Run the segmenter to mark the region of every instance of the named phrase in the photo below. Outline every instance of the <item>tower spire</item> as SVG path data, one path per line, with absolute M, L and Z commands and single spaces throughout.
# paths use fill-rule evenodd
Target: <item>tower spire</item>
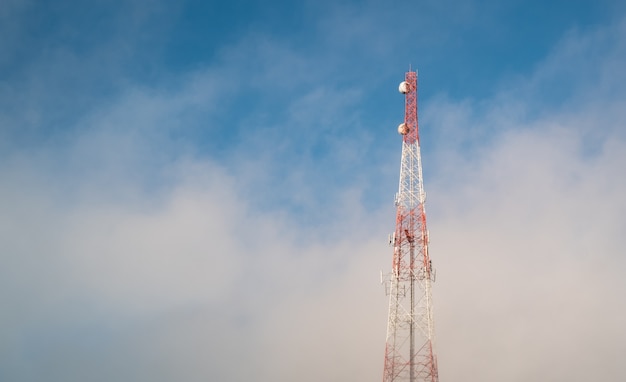
M 395 199 L 396 211 L 396 227 L 389 244 L 393 247 L 392 270 L 387 279 L 386 288 L 389 298 L 389 309 L 384 366 L 383 382 L 438 382 L 437 362 L 434 347 L 434 327 L 431 285 L 435 280 L 435 274 L 428 250 L 429 239 L 426 225 L 425 198 L 422 173 L 417 106 L 417 71 L 410 71 L 405 74 L 405 80 L 399 85 L 399 91 L 405 95 L 405 113 L 404 122 L 398 126 L 398 132 L 403 136 L 399 188 Z

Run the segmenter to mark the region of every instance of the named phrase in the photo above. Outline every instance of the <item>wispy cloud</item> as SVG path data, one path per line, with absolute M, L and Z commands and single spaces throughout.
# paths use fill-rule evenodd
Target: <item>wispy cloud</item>
M 626 203 L 623 192 L 626 186 L 621 175 L 626 159 L 624 91 L 615 91 L 624 78 L 618 73 L 613 74 L 616 63 L 625 61 L 623 27 L 620 23 L 583 35 L 572 32 L 532 74 L 511 84 L 492 100 L 475 106 L 471 99 L 463 105 L 434 102 L 426 112 L 431 129 L 441 128 L 453 137 L 450 141 L 436 140 L 449 150 L 439 151 L 430 190 L 433 253 L 439 253 L 440 278 L 438 299 L 440 355 L 456 366 L 441 364 L 441 377 L 483 380 L 568 379 L 580 380 L 597 377 L 598 373 L 608 379 L 619 379 L 621 374 L 613 355 L 624 351 L 623 340 L 626 335 L 618 321 L 626 308 L 621 297 L 626 286 L 623 282 L 624 214 Z M 546 89 L 546 84 L 556 82 L 565 88 Z M 602 79 L 612 77 L 615 82 L 607 83 Z
M 313 58 L 284 40 L 266 34 L 219 51 L 215 62 L 188 73 L 172 75 L 148 85 L 140 81 L 127 84 L 67 121 L 69 128 L 38 144 L 5 143 L 0 168 L 0 252 L 4 266 L 0 272 L 0 298 L 4 303 L 0 331 L 0 377 L 7 380 L 95 381 L 126 380 L 312 380 L 378 379 L 382 370 L 386 306 L 383 288 L 377 282 L 379 269 L 388 269 L 390 255 L 384 239 L 393 228 L 393 194 L 397 180 L 398 149 L 393 123 L 381 134 L 362 105 L 394 102 L 401 116 L 402 100 L 390 86 L 397 101 L 373 100 L 367 92 L 377 85 L 341 80 L 341 69 L 350 61 L 323 52 Z M 625 157 L 623 76 L 611 74 L 625 62 L 623 25 L 619 23 L 589 32 L 571 32 L 532 73 L 504 83 L 493 97 L 458 101 L 444 95 L 428 98 L 420 106 L 433 259 L 439 276 L 435 291 L 439 359 L 441 379 L 512 380 L 544 379 L 579 380 L 596 378 L 600 369 L 605 379 L 620 379 L 624 372 L 610 355 L 623 353 L 626 336 L 619 319 L 624 314 L 623 258 L 626 201 L 621 173 Z M 545 82 L 566 83 L 584 69 L 594 68 L 595 81 L 581 81 L 558 97 L 545 90 Z M 5 110 L 1 118 L 19 129 L 28 113 Z M 35 128 L 44 130 L 48 114 L 33 103 L 34 111 L 43 113 Z M 368 14 L 360 14 L 360 30 L 367 34 Z M 330 30 L 343 27 L 331 20 L 321 24 Z M 383 125 L 394 118 L 377 116 L 374 122 Z M 50 97 L 43 86 L 28 89 Z M 62 71 L 61 59 L 51 72 Z M 242 59 L 254 57 L 255 67 Z M 348 43 L 358 36 L 343 35 Z

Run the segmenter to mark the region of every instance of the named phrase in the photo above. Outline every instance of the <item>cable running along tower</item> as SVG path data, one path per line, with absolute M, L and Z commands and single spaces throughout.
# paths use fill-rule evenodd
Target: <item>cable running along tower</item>
M 408 71 L 398 90 L 405 95 L 405 115 L 404 122 L 398 126 L 398 131 L 403 137 L 399 189 L 394 201 L 397 209 L 395 232 L 389 236 L 389 243 L 393 250 L 392 271 L 385 279 L 386 291 L 389 297 L 389 307 L 384 366 L 383 382 L 438 382 L 437 362 L 434 347 L 434 329 L 431 284 L 435 281 L 435 273 L 429 256 L 428 247 L 429 242 L 424 205 L 425 201 L 419 140 L 417 105 L 417 72 Z

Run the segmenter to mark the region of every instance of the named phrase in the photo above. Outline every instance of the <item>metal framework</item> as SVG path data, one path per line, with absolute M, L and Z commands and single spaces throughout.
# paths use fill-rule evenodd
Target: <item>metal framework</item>
M 389 297 L 389 309 L 383 378 L 383 382 L 402 381 L 415 382 L 419 381 L 438 382 L 437 362 L 434 347 L 434 328 L 431 285 L 435 280 L 435 274 L 428 252 L 428 232 L 426 224 L 425 201 L 419 140 L 417 106 L 417 72 L 408 71 L 398 90 L 405 95 L 405 120 L 397 129 L 403 137 L 399 189 L 394 202 L 397 208 L 395 232 L 389 237 L 389 243 L 393 248 L 392 272 L 386 278 L 386 291 Z

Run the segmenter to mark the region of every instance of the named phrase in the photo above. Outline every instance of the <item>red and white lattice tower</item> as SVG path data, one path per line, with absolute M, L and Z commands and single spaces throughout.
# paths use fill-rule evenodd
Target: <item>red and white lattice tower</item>
M 389 241 L 393 249 L 392 271 L 388 276 L 385 284 L 389 299 L 389 308 L 384 367 L 383 382 L 407 381 L 414 382 L 421 381 L 438 382 L 437 362 L 434 347 L 434 328 L 431 284 L 435 279 L 435 273 L 429 256 L 428 247 L 429 241 L 426 223 L 425 202 L 420 151 L 417 110 L 417 72 L 408 71 L 399 87 L 400 92 L 405 94 L 405 120 L 397 129 L 403 137 L 399 189 L 395 202 L 397 208 L 395 232 L 390 237 Z

